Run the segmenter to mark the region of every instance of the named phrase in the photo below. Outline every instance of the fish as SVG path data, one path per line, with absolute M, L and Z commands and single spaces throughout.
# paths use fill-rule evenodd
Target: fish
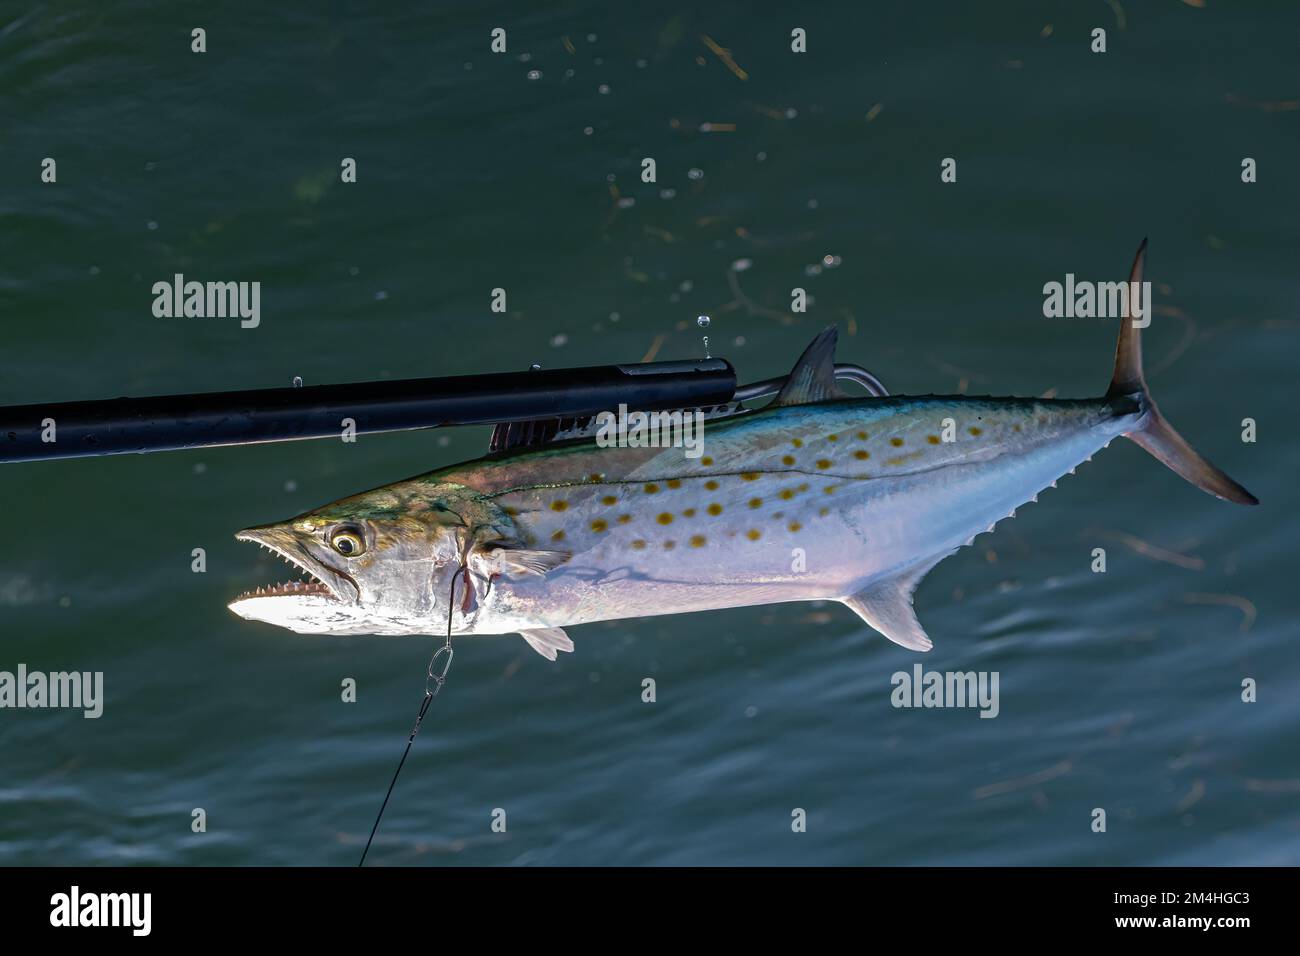
M 1195 487 L 1232 503 L 1259 504 L 1251 493 L 1192 449 L 1160 413 L 1143 377 L 1141 326 L 1128 311 L 1122 316 L 1110 386 L 1094 399 L 944 396 L 847 397 L 835 383 L 835 327 L 824 330 L 804 351 L 773 402 L 760 410 L 725 417 L 710 425 L 694 459 L 678 448 L 628 448 L 589 438 L 491 454 L 339 500 L 286 521 L 247 528 L 235 538 L 258 544 L 304 573 L 306 580 L 247 591 L 228 605 L 236 615 L 309 635 L 518 635 L 549 661 L 575 649 L 567 628 L 594 622 L 799 601 L 839 601 L 891 642 L 920 653 L 933 647 L 913 608 L 916 587 L 935 565 L 1008 517 L 1120 436 L 1130 439 Z M 1143 240 L 1130 270 L 1130 282 L 1142 283 L 1147 245 Z

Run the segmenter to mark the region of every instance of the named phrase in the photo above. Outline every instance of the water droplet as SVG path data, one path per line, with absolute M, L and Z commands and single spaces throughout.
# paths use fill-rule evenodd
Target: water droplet
M 566 344 L 568 340 L 567 334 L 559 333 L 551 339 L 550 344 L 554 347 L 560 347 Z
M 594 43 L 597 39 L 597 35 L 594 33 L 589 33 L 586 38 L 588 43 Z
M 762 162 L 766 161 L 767 157 L 767 153 L 764 151 L 760 151 L 756 156 L 757 162 Z
M 698 168 L 690 168 L 687 173 L 689 179 L 694 180 L 699 180 L 703 178 L 704 174 L 703 170 Z
M 697 323 L 701 328 L 705 328 L 709 327 L 711 320 L 708 315 L 699 315 L 697 318 Z
M 741 258 L 733 262 L 731 266 L 732 271 L 738 273 L 748 270 L 753 264 L 752 259 L 746 258 Z
M 159 227 L 157 221 L 148 221 L 147 224 L 147 229 L 151 231 L 157 230 Z
M 594 131 L 592 126 L 588 126 L 584 128 L 584 135 L 591 136 Z
M 608 95 L 610 92 L 610 86 L 607 84 L 602 84 L 598 86 L 598 93 L 602 95 Z
M 619 312 L 615 311 L 615 312 L 610 313 L 609 318 L 611 322 L 619 322 L 621 317 Z
M 529 370 L 534 371 L 541 370 L 542 366 L 538 363 L 532 363 Z
M 527 79 L 531 81 L 535 81 L 541 78 L 542 74 L 541 71 L 533 69 L 535 70 L 530 70 L 527 74 Z
M 284 490 L 287 492 L 295 492 L 298 486 L 296 480 L 290 479 L 285 481 L 284 486 Z
M 842 262 L 841 256 L 835 255 L 828 255 L 824 256 L 822 261 L 824 266 L 827 268 L 834 268 L 839 266 Z
M 786 119 L 793 119 L 797 117 L 798 113 L 797 109 L 791 107 L 786 109 L 785 114 Z
M 303 385 L 303 379 L 299 376 L 294 376 L 292 380 L 292 386 L 296 388 L 301 388 Z
M 704 357 L 707 359 L 711 357 L 709 351 L 708 337 L 707 335 L 703 337 L 704 352 L 705 352 Z

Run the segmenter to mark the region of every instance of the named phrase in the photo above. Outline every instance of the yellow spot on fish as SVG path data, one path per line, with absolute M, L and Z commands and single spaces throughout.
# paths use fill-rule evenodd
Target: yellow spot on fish
M 834 493 L 838 486 L 831 484 L 833 485 L 828 485 L 823 489 L 824 493 L 829 495 Z
M 825 507 L 819 509 L 818 515 L 822 517 L 826 517 L 829 513 L 830 509 Z
M 708 480 L 710 481 L 706 481 L 704 487 L 709 491 L 716 490 L 719 486 L 717 481 L 713 480 Z
M 860 431 L 856 433 L 856 437 L 860 440 L 866 440 L 869 438 L 869 434 L 865 431 Z
M 509 517 L 516 517 L 518 514 L 518 510 L 512 507 L 506 507 L 503 512 Z M 310 525 L 306 528 L 300 530 L 311 530 Z
M 676 542 L 670 539 L 665 541 L 663 546 L 665 550 L 673 550 L 676 546 Z
M 748 481 L 752 481 L 756 480 L 760 477 L 758 473 L 753 472 L 741 473 L 741 479 Z
M 1013 425 L 1013 430 L 1016 432 L 1022 432 L 1022 426 L 1018 423 Z
M 686 508 L 682 513 L 684 517 L 690 518 L 695 516 L 696 512 L 696 508 Z
M 701 458 L 701 464 L 705 466 L 711 466 L 715 460 L 710 456 L 705 456 Z
M 829 459 L 819 459 L 816 463 L 816 468 L 824 470 L 830 468 L 832 463 Z
M 894 437 L 890 439 L 890 444 L 895 447 L 901 447 L 904 443 L 903 438 L 899 437 Z
M 658 515 L 656 520 L 663 525 L 671 524 L 673 520 L 672 514 L 666 512 Z
M 601 500 L 603 504 L 607 506 L 611 506 L 617 503 L 618 499 L 616 496 L 610 495 L 608 496 L 604 496 Z
M 939 436 L 933 435 L 928 435 L 927 438 L 928 443 L 935 445 L 939 444 L 940 440 Z
M 632 520 L 632 516 L 629 514 L 623 514 L 618 517 L 617 521 L 621 524 L 626 524 Z
M 680 488 L 682 482 L 678 479 L 669 479 L 666 483 L 669 489 L 674 489 Z
M 779 492 L 779 497 L 785 500 L 789 500 L 793 498 L 795 493 L 792 489 L 784 489 Z
M 793 447 L 797 448 L 801 448 L 804 444 L 800 438 L 793 438 L 792 443 Z
M 593 531 L 598 533 L 607 530 L 608 526 L 607 522 L 601 519 L 596 519 L 591 522 L 591 528 Z
M 551 536 L 551 541 L 562 541 L 565 537 L 565 533 L 562 529 L 554 532 Z
M 756 529 L 751 529 L 746 534 L 747 538 L 752 541 L 756 541 L 760 539 L 762 532 Z
M 762 499 L 757 497 L 753 498 L 748 501 L 748 506 L 752 509 L 756 509 L 762 506 Z
M 654 483 L 649 483 L 644 486 L 645 493 L 649 494 L 653 494 L 657 493 L 660 489 L 658 485 Z
M 969 433 L 973 436 L 977 437 L 982 434 L 982 429 L 976 426 L 969 427 Z
M 797 460 L 793 456 L 789 455 L 785 455 L 782 459 L 782 463 L 788 466 L 793 466 Z
M 791 532 L 798 532 L 803 527 L 800 523 L 796 521 L 789 522 L 788 529 Z
M 631 542 L 631 547 L 635 550 L 643 550 L 646 546 L 646 542 L 641 539 L 637 539 Z
M 706 537 L 702 535 L 694 535 L 689 540 L 691 546 L 696 548 L 703 547 L 707 541 Z
M 723 510 L 723 506 L 717 503 L 713 503 L 708 506 L 707 510 L 710 515 L 715 516 L 721 514 Z
M 896 466 L 900 465 L 906 460 L 905 456 L 897 456 L 886 460 L 886 465 Z
M 551 503 L 550 507 L 557 512 L 562 512 L 566 510 L 568 506 L 567 501 L 563 500 L 556 500 Z
M 854 457 L 859 460 L 867 460 L 870 456 L 868 451 L 862 450 L 858 450 L 854 452 Z
M 589 474 L 588 477 L 588 481 L 593 482 L 601 482 L 604 478 L 604 474 Z
M 827 436 L 827 440 L 833 442 L 838 441 L 838 434 L 831 434 Z

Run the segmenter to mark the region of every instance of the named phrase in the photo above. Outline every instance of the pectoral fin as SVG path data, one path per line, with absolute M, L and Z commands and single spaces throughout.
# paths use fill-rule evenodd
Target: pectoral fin
M 569 552 L 564 552 L 519 548 L 507 546 L 488 546 L 483 549 L 484 562 L 496 573 L 511 577 L 527 574 L 544 575 L 569 560 L 571 556 Z
M 916 587 L 938 560 L 908 570 L 899 575 L 875 582 L 856 594 L 841 599 L 843 603 L 854 611 L 870 626 L 891 641 L 909 649 L 923 652 L 931 650 L 933 646 L 917 618 L 913 606 L 913 597 Z
M 519 633 L 537 653 L 551 661 L 555 661 L 559 651 L 570 652 L 574 651 L 574 644 L 562 628 L 546 628 L 544 629 L 526 630 Z

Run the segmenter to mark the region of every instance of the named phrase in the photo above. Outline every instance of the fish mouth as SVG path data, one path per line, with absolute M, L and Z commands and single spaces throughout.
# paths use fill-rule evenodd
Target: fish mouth
M 236 540 L 254 543 L 278 557 L 303 575 L 303 579 L 261 586 L 241 593 L 231 601 L 231 605 L 250 599 L 315 596 L 334 603 L 352 604 L 361 591 L 353 578 L 345 572 L 327 566 L 301 553 L 295 553 L 276 540 L 280 533 L 273 529 L 248 529 L 235 534 Z M 341 586 L 344 581 L 354 590 L 354 595 L 346 595 Z

